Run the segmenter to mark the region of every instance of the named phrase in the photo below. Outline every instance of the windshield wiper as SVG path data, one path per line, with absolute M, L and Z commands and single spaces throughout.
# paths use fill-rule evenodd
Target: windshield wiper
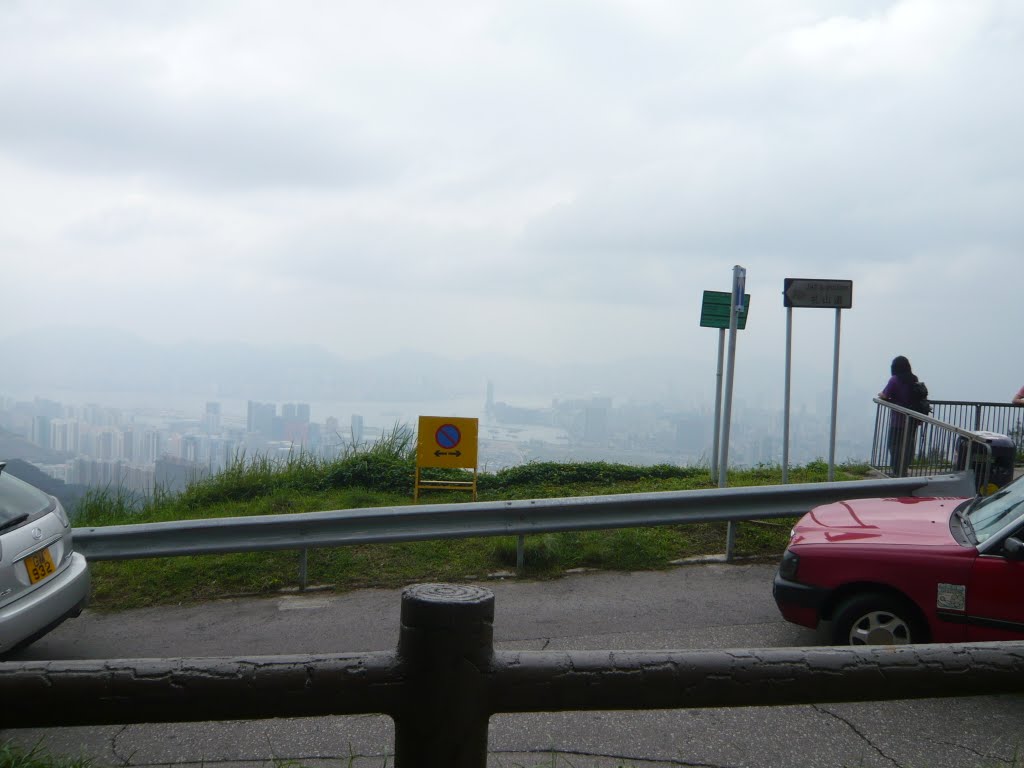
M 16 515 L 6 520 L 0 521 L 0 532 L 12 528 L 16 527 L 24 522 L 30 516 L 26 513 Z

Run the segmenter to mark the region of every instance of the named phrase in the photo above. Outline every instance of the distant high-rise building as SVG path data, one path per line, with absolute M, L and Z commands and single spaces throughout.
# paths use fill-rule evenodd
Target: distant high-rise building
M 604 407 L 587 406 L 584 411 L 584 434 L 583 439 L 588 442 L 605 442 L 608 438 L 608 409 Z
M 67 419 L 57 419 L 50 422 L 50 447 L 54 450 L 71 453 L 76 453 L 79 449 L 79 424 L 77 420 Z
M 201 438 L 197 435 L 184 435 L 181 439 L 181 458 L 189 462 L 196 463 L 202 462 L 205 457 L 203 455 Z
M 31 441 L 44 448 L 51 448 L 51 418 L 47 416 L 38 415 L 33 417 L 32 424 Z
M 222 471 L 234 461 L 235 456 L 239 449 L 238 445 L 234 440 L 221 438 L 212 438 L 209 442 L 208 449 L 207 466 L 212 473 L 216 473 Z
M 279 439 L 283 440 L 298 446 L 308 444 L 308 433 L 309 423 L 296 420 L 285 421 L 282 417 L 281 422 Z
M 204 422 L 204 431 L 210 435 L 215 435 L 220 433 L 221 412 L 221 404 L 218 402 L 207 402 L 205 407 Z
M 321 452 L 323 443 L 323 439 L 321 431 L 321 426 L 319 423 L 311 422 L 307 426 L 307 435 L 308 445 L 315 455 Z
M 133 441 L 134 456 L 133 461 L 137 464 L 151 464 L 159 457 L 161 452 L 160 441 L 160 433 L 155 429 L 147 429 L 138 434 Z
M 121 444 L 122 442 L 121 455 L 127 462 L 133 462 L 135 455 L 135 431 L 132 429 L 127 429 L 121 433 Z
M 364 424 L 362 415 L 357 414 L 353 414 L 351 418 L 351 438 L 354 444 L 360 444 L 363 442 L 364 434 Z
M 112 427 L 106 427 L 99 430 L 96 435 L 96 439 L 94 447 L 94 454 L 96 458 L 103 460 L 109 461 L 122 458 L 122 454 L 123 444 L 120 431 Z
M 272 437 L 274 433 L 274 426 L 276 415 L 276 405 L 272 403 L 264 403 L 248 401 L 247 410 L 247 431 L 251 433 L 258 433 L 268 438 Z

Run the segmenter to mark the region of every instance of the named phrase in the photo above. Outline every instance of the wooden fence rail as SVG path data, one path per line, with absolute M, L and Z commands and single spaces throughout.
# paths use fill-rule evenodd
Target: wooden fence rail
M 1024 691 L 1024 642 L 851 648 L 786 648 L 709 651 L 495 651 L 493 645 L 494 595 L 477 586 L 428 584 L 410 587 L 403 591 L 398 646 L 394 652 L 308 656 L 276 656 L 241 658 L 7 662 L 0 664 L 0 698 L 5 701 L 4 728 L 227 720 L 379 713 L 391 716 L 395 723 L 395 768 L 485 768 L 489 718 L 492 714 L 547 711 L 622 710 L 783 705 L 999 694 Z

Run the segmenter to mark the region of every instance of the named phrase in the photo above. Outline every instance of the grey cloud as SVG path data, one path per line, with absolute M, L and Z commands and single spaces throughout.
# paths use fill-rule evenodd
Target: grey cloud
M 61 233 L 67 242 L 106 246 L 136 243 L 141 240 L 171 240 L 183 237 L 193 237 L 200 232 L 209 233 L 209 228 L 193 219 L 185 219 L 155 209 L 149 204 L 126 204 L 100 210 L 75 221 L 63 229 Z
M 123 95 L 108 103 L 77 104 L 51 91 L 47 104 L 7 92 L 3 96 L 14 119 L 5 121 L 0 131 L 0 139 L 32 156 L 33 161 L 67 170 L 75 167 L 82 172 L 156 175 L 190 183 L 207 183 L 232 186 L 347 186 L 383 179 L 394 171 L 392 164 L 357 140 L 340 144 L 329 142 L 309 129 L 318 122 L 312 115 L 303 120 L 283 121 L 272 112 L 241 105 L 216 105 L 213 113 L 183 105 L 134 103 L 134 108 L 125 110 Z M 65 132 L 61 126 L 75 124 L 73 132 Z
M 4 120 L 0 122 L 0 138 L 7 153 L 28 156 L 34 163 L 65 171 L 72 169 L 91 174 L 116 173 L 170 178 L 180 182 L 234 186 L 348 186 L 391 178 L 398 166 L 360 127 L 358 119 L 280 95 L 261 97 L 228 93 L 176 94 L 161 91 L 151 73 L 123 71 L 129 61 L 93 61 L 83 68 L 73 59 L 55 67 L 40 61 L 16 61 L 8 54 L 7 76 L 0 75 L 0 99 L 4 104 Z
M 720 173 L 709 172 L 704 158 L 696 162 L 705 168 L 693 175 L 684 159 L 667 158 L 665 166 L 619 184 L 615 180 L 583 191 L 577 199 L 532 222 L 524 237 L 524 248 L 561 253 L 635 253 L 659 259 L 665 252 L 702 253 L 734 258 L 746 253 L 772 254 L 795 260 L 816 259 L 825 251 L 836 257 L 886 260 L 911 248 L 986 243 L 1017 244 L 1024 235 L 1024 219 L 1012 213 L 1023 184 L 1010 163 L 996 177 L 981 171 L 978 143 L 961 151 L 957 140 L 933 140 L 923 129 L 920 141 L 906 135 L 898 141 L 884 138 L 885 126 L 877 129 L 841 134 L 819 147 L 803 147 L 786 138 L 759 148 L 739 145 L 734 156 L 722 151 Z

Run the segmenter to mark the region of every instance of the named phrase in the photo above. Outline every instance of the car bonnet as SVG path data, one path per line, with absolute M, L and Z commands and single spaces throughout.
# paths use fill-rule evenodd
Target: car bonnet
M 792 544 L 805 543 L 870 543 L 918 546 L 927 545 L 951 545 L 956 543 L 950 531 L 949 517 L 963 498 L 928 498 L 906 497 L 850 500 L 819 506 L 804 516 L 795 526 Z

